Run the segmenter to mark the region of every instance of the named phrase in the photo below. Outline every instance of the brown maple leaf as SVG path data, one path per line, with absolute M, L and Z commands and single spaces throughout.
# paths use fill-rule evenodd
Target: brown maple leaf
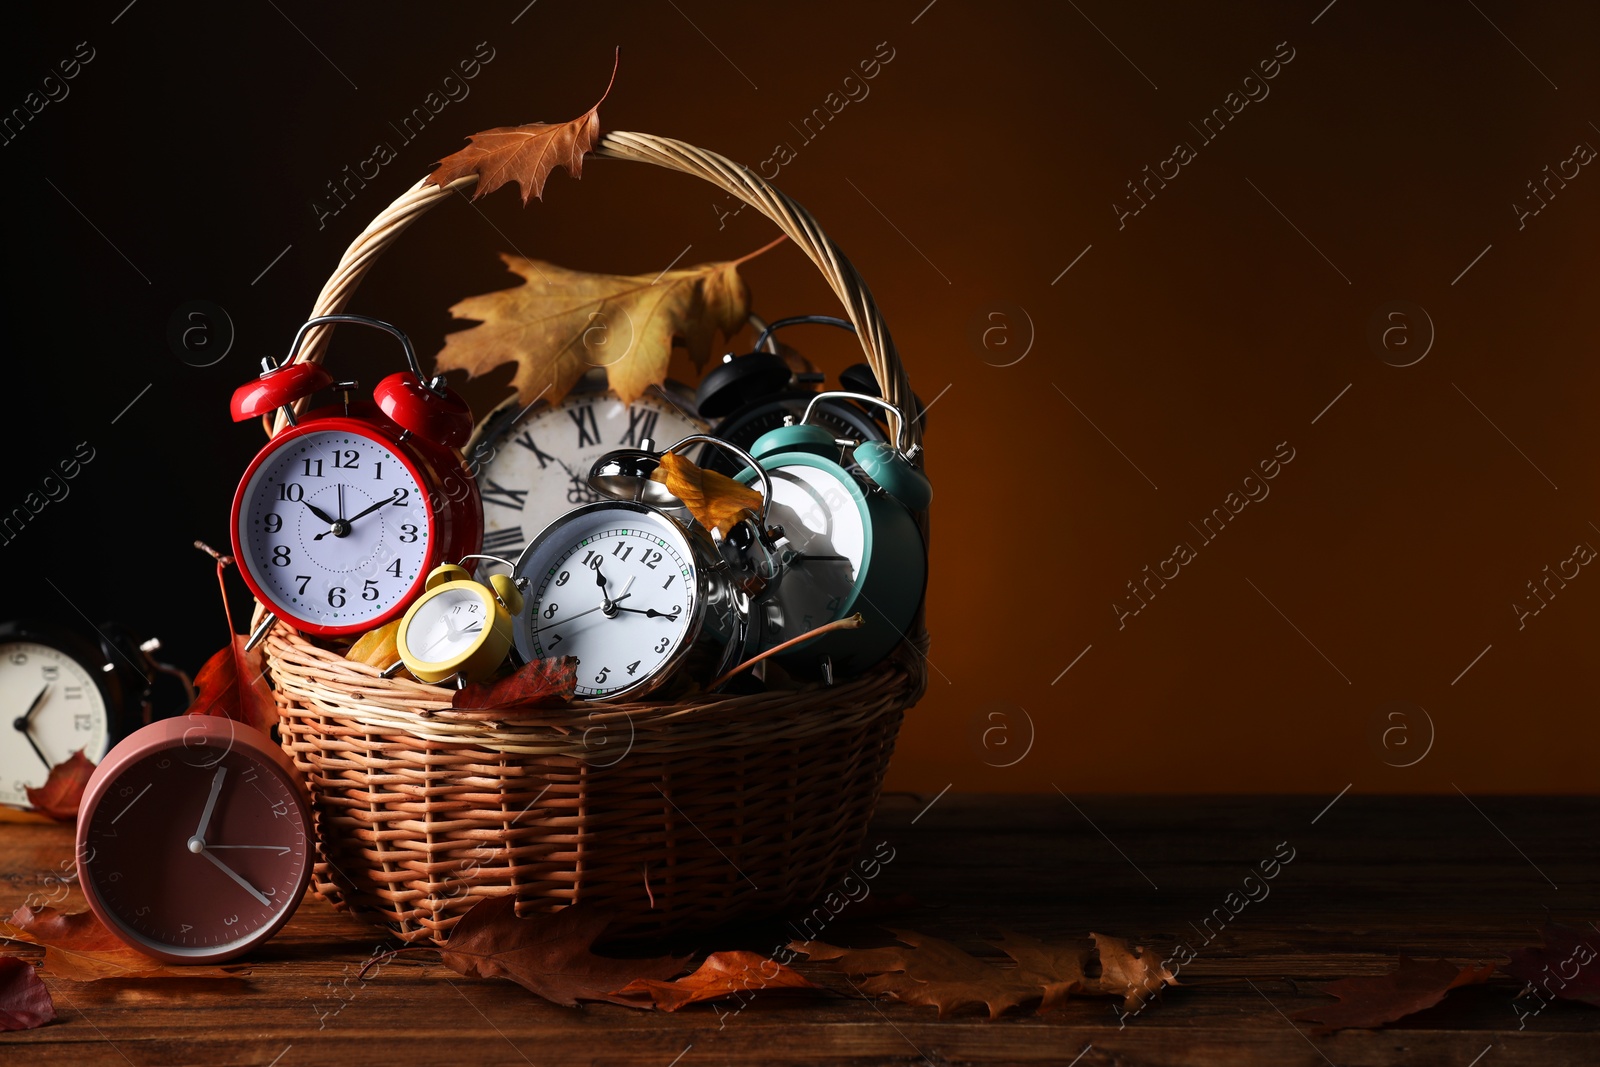
M 619 997 L 647 998 L 658 1009 L 671 1012 L 690 1004 L 733 996 L 746 997 L 756 993 L 789 992 L 819 992 L 820 988 L 789 967 L 750 951 L 714 952 L 691 974 L 669 981 L 654 979 L 635 979 L 615 993 Z
M 1540 930 L 1544 945 L 1510 951 L 1510 962 L 1499 968 L 1507 974 L 1526 983 L 1533 995 L 1543 998 L 1554 997 L 1600 1006 L 1600 933 L 1549 922 Z
M 572 656 L 556 659 L 542 659 L 529 662 L 509 676 L 492 683 L 474 683 L 456 691 L 452 697 L 452 710 L 491 712 L 493 718 L 507 718 L 506 712 L 563 706 L 575 691 L 577 659 Z
M 38 812 L 58 821 L 71 822 L 75 820 L 85 787 L 96 765 L 85 757 L 83 750 L 79 749 L 64 761 L 52 767 L 43 786 L 25 788 L 30 805 Z
M 725 536 L 747 513 L 761 508 L 762 496 L 758 491 L 716 471 L 701 468 L 685 457 L 676 453 L 666 453 L 661 456 L 660 465 L 652 474 L 652 480 L 662 483 L 668 491 L 679 499 L 699 523 L 708 530 L 717 529 Z
M 893 930 L 894 937 L 906 947 L 894 946 L 856 950 L 813 941 L 791 943 L 791 948 L 848 975 L 865 976 L 859 990 L 870 995 L 888 995 L 907 1003 L 937 1007 L 941 1019 L 970 1005 L 986 1007 L 991 1020 L 999 1018 L 1005 1011 L 1041 1000 L 1044 990 L 1035 977 L 986 963 L 946 941 L 909 931 Z
M 635 979 L 666 979 L 679 972 L 689 957 L 664 957 L 645 959 L 616 959 L 594 955 L 590 948 L 609 923 L 611 916 L 585 904 L 572 905 L 554 913 L 516 918 L 514 897 L 504 896 L 484 899 L 466 913 L 452 930 L 446 945 L 438 949 L 443 963 L 467 977 L 499 977 L 509 979 L 550 1002 L 573 1007 L 580 1001 L 603 1001 L 637 1007 L 637 1002 L 613 992 Z
M 1015 960 L 1018 966 L 1017 973 L 1040 986 L 1043 996 L 1037 1011 L 1042 1013 L 1064 1004 L 1071 994 L 1091 992 L 1085 972 L 1094 952 L 1086 945 L 1062 946 L 1050 945 L 1028 936 L 1005 930 L 995 944 Z
M 508 182 L 518 183 L 524 207 L 534 197 L 542 198 L 543 187 L 551 171 L 563 166 L 574 179 L 580 179 L 584 155 L 593 149 L 599 138 L 598 109 L 610 92 L 621 56 L 618 49 L 611 79 L 601 97 L 588 111 L 573 120 L 557 124 L 535 123 L 512 127 L 499 127 L 471 135 L 467 146 L 439 162 L 424 183 L 442 187 L 465 176 L 477 175 L 479 180 L 472 199 L 489 194 Z
M 610 388 L 627 404 L 666 379 L 674 339 L 681 341 L 697 366 L 706 363 L 718 334 L 729 338 L 745 325 L 750 297 L 737 267 L 786 238 L 781 238 L 737 260 L 707 263 L 648 275 L 624 276 L 580 272 L 506 253 L 501 258 L 525 283 L 517 287 L 465 298 L 450 308 L 454 318 L 479 321 L 479 325 L 449 334 L 435 360 L 438 371 L 464 370 L 476 378 L 511 360 L 518 364 L 512 383 L 524 405 L 539 397 L 557 405 L 579 379 L 594 366 L 605 366 Z
M 1158 953 L 1116 937 L 1091 932 L 1098 954 L 1100 974 L 1085 985 L 1089 993 L 1118 995 L 1124 997 L 1124 1010 L 1130 1012 L 1138 1010 L 1165 986 L 1179 984 Z
M 1490 965 L 1461 967 L 1443 960 L 1419 961 L 1401 955 L 1397 970 L 1382 976 L 1344 978 L 1322 986 L 1321 991 L 1339 998 L 1338 1003 L 1313 1007 L 1296 1013 L 1294 1019 L 1318 1023 L 1328 1029 L 1375 1028 L 1439 1004 L 1452 988 L 1486 982 L 1496 967 Z
M 164 964 L 140 952 L 118 938 L 90 912 L 66 913 L 52 907 L 35 908 L 24 906 L 15 911 L 8 922 L 0 922 L 0 935 L 45 947 L 43 969 L 54 977 L 81 982 L 112 978 L 242 978 L 249 969 L 231 965 L 217 966 L 176 966 Z
M 33 1029 L 52 1021 L 56 1017 L 49 991 L 31 964 L 18 957 L 0 957 L 0 1032 Z

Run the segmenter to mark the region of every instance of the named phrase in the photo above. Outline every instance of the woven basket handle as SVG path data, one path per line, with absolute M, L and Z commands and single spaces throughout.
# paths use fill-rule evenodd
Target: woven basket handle
M 746 167 L 720 155 L 676 140 L 645 134 L 615 131 L 603 135 L 593 153 L 597 157 L 641 161 L 701 178 L 763 212 L 812 260 L 844 305 L 869 364 L 887 400 L 903 412 L 911 412 L 912 394 L 910 383 L 883 318 L 867 286 L 848 259 L 804 208 Z M 333 274 L 320 292 L 310 317 L 341 312 L 373 263 L 418 217 L 451 194 L 465 191 L 477 182 L 477 176 L 467 176 L 441 187 L 418 182 L 379 214 L 348 247 Z M 327 327 L 316 327 L 296 358 L 302 361 L 320 361 L 329 337 Z M 896 418 L 896 438 L 908 444 L 920 442 L 920 420 L 911 421 L 902 434 Z M 286 424 L 281 413 L 273 423 L 272 433 L 280 432 Z

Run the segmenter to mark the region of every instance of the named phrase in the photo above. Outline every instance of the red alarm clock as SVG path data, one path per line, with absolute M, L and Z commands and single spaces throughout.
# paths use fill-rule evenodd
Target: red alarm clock
M 393 324 L 341 313 L 313 318 L 300 327 L 286 359 L 234 392 L 231 409 L 235 422 L 283 411 L 288 423 L 249 464 L 234 498 L 231 523 L 234 554 L 248 587 L 270 613 L 250 638 L 259 641 L 277 618 L 316 636 L 334 636 L 366 631 L 402 615 L 436 565 L 481 553 L 484 515 L 477 487 L 458 450 L 471 436 L 471 410 L 441 377 L 425 380 L 409 338 Z M 347 401 L 354 383 L 336 383 L 346 390 L 346 402 L 294 418 L 293 404 L 336 382 L 320 364 L 293 361 L 306 335 L 314 327 L 340 321 L 383 329 L 400 340 L 410 369 L 386 376 L 374 390 L 374 403 Z
M 309 805 L 301 785 L 283 750 L 261 731 L 224 717 L 182 716 L 145 726 L 116 745 L 91 775 L 79 807 L 76 837 L 79 879 L 91 911 L 118 937 L 148 955 L 173 963 L 212 963 L 236 957 L 271 937 L 290 918 L 306 891 L 314 862 Z

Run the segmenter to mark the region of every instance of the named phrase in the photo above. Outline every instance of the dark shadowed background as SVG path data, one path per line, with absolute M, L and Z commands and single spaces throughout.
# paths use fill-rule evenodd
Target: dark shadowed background
M 211 566 L 189 543 L 227 544 L 228 504 L 261 431 L 228 421 L 229 392 L 285 348 L 347 242 L 396 195 L 480 128 L 577 116 L 595 100 L 622 52 L 602 126 L 677 136 L 773 174 L 848 251 L 879 299 L 929 415 L 927 466 L 933 480 L 930 691 L 904 725 L 889 788 L 1024 791 L 1595 791 L 1600 733 L 1600 597 L 1596 340 L 1600 15 L 1591 5 L 1478 3 L 981 4 L 954 0 L 788 5 L 707 2 L 422 4 L 115 1 L 13 13 L 0 67 L 4 139 L 7 451 L 1 513 L 11 513 L 84 441 L 94 450 L 68 494 L 5 535 L 3 617 L 120 619 L 164 640 L 171 657 L 194 670 L 226 637 Z M 362 287 L 349 309 L 400 323 L 428 358 L 452 327 L 450 303 L 513 283 L 495 254 L 512 250 L 579 269 L 632 273 L 741 255 L 771 238 L 771 225 L 693 180 L 623 163 L 593 160 L 579 183 L 559 173 L 526 211 L 511 191 L 442 207 L 409 232 Z M 762 316 L 838 310 L 803 256 L 782 247 L 745 268 Z M 199 368 L 167 339 L 175 312 L 197 299 L 225 309 L 235 334 L 227 357 Z M 334 343 L 332 366 L 369 383 L 392 367 L 382 344 L 347 330 Z M 396 157 L 334 212 L 328 191 L 382 142 Z M 847 338 L 810 330 L 791 340 L 830 371 L 856 360 Z M 503 394 L 510 368 L 466 388 L 483 411 Z M 396 128 L 433 93 L 447 101 L 409 140 Z M 476 78 L 444 84 L 477 54 Z

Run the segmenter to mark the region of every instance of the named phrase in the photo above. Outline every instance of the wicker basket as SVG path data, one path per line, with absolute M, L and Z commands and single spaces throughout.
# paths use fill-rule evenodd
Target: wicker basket
M 926 634 L 920 611 L 906 640 L 889 659 L 861 677 L 835 684 L 741 696 L 701 696 L 684 703 L 583 704 L 504 722 L 450 710 L 448 690 L 396 679 L 314 644 L 280 623 L 263 646 L 279 709 L 282 744 L 310 785 L 318 840 L 314 885 L 319 894 L 409 941 L 444 938 L 456 920 L 483 897 L 515 894 L 524 913 L 589 900 L 616 911 L 623 936 L 697 930 L 811 901 L 847 871 L 875 807 L 902 715 L 924 691 Z M 647 162 L 703 178 L 765 213 L 811 258 L 842 300 L 888 400 L 903 406 L 913 394 L 866 284 L 805 210 L 745 168 L 715 154 L 664 138 L 615 131 L 602 137 L 594 156 Z M 477 181 L 469 176 L 442 188 L 417 184 L 381 213 L 349 247 L 311 315 L 338 313 L 375 260 L 424 211 Z M 320 327 L 302 348 L 299 359 L 320 360 L 329 334 Z

